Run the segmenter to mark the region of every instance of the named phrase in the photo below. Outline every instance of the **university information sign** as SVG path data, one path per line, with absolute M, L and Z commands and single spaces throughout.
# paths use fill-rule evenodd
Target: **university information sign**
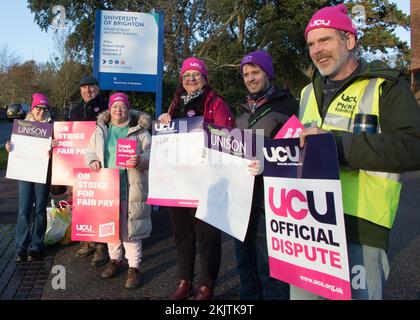
M 94 57 L 94 74 L 98 79 L 100 88 L 110 90 L 129 91 L 156 92 L 156 113 L 161 112 L 163 65 L 163 14 L 116 11 L 96 10 Z

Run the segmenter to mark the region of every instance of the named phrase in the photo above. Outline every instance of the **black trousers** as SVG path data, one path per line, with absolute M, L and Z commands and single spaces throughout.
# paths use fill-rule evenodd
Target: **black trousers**
M 194 277 L 194 268 L 196 252 L 196 241 L 198 251 L 200 258 L 200 264 L 199 285 L 203 285 L 210 288 L 214 288 L 220 268 L 221 254 L 221 231 L 214 227 L 199 219 L 195 218 L 196 208 L 187 208 L 175 207 L 170 209 L 170 214 L 172 222 L 174 239 L 177 255 L 178 275 L 180 279 L 192 281 Z

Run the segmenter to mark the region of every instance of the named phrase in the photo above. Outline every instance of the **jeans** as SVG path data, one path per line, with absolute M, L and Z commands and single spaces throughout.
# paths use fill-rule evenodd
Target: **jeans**
M 389 265 L 387 255 L 384 249 L 364 245 L 349 243 L 347 245 L 350 275 L 352 299 L 357 300 L 381 300 L 386 280 L 389 274 Z M 323 300 L 324 298 L 295 286 L 291 286 L 290 291 L 291 300 Z
M 24 255 L 34 253 L 41 253 L 44 248 L 44 240 L 47 224 L 47 216 L 46 209 L 49 191 L 49 184 L 45 184 L 23 181 L 19 181 L 18 184 L 19 204 L 15 239 L 16 243 L 16 255 Z M 35 213 L 33 227 L 30 229 L 30 218 L 33 208 Z
M 235 239 L 235 253 L 237 261 L 237 268 L 240 279 L 240 300 L 289 300 L 289 285 L 286 283 L 271 277 L 269 269 L 265 219 L 264 208 L 252 207 L 251 214 L 247 233 L 244 242 Z

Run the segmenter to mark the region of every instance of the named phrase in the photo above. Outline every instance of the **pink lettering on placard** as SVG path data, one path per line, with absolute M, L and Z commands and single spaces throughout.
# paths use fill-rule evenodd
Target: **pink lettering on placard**
M 294 197 L 302 203 L 306 203 L 306 199 L 304 195 L 300 191 L 293 189 L 286 194 L 286 189 L 282 188 L 280 195 L 280 207 L 276 207 L 274 203 L 274 188 L 270 186 L 269 191 L 269 201 L 270 207 L 274 214 L 286 217 L 288 212 L 295 220 L 300 220 L 306 217 L 308 209 L 302 209 L 297 211 L 293 208 L 292 203 Z
M 286 217 L 289 215 L 296 220 L 301 220 L 305 218 L 309 212 L 314 219 L 319 222 L 329 224 L 336 224 L 336 214 L 334 198 L 334 194 L 331 192 L 325 192 L 326 212 L 320 212 L 316 207 L 314 194 L 314 190 L 306 190 L 305 194 L 296 189 L 287 190 L 284 188 L 280 189 L 279 195 L 275 195 L 275 191 L 274 187 L 269 187 L 269 202 L 270 208 L 275 215 Z M 277 207 L 276 203 L 280 203 Z M 300 206 L 300 209 L 295 208 Z

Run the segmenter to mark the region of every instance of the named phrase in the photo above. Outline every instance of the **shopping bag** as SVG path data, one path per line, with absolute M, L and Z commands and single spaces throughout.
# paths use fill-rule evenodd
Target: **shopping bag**
M 71 201 L 67 201 L 61 200 L 59 203 L 60 208 L 65 211 L 65 213 L 70 221 L 70 222 L 65 232 L 64 236 L 60 241 L 59 243 L 62 244 L 67 244 L 71 243 L 71 209 L 72 205 Z
M 69 226 L 71 222 L 71 217 L 70 206 L 64 207 L 56 207 L 54 201 L 55 200 L 51 200 L 51 207 L 47 207 L 47 227 L 44 239 L 44 243 L 46 246 L 55 244 L 62 240 L 65 235 L 66 231 Z

